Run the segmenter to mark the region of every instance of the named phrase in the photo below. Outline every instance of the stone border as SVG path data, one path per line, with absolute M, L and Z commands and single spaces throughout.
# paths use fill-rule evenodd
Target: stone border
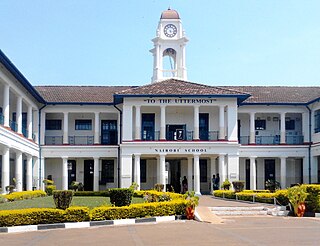
M 94 227 L 99 226 L 110 226 L 125 225 L 129 225 L 147 223 L 151 223 L 166 222 L 178 220 L 184 220 L 185 216 L 180 215 L 176 216 L 164 216 L 145 218 L 128 219 L 110 220 L 97 221 L 75 222 L 71 222 L 51 224 L 28 225 L 20 226 L 4 227 L 0 227 L 0 233 L 12 233 L 23 232 L 38 231 L 56 229 L 84 228 Z

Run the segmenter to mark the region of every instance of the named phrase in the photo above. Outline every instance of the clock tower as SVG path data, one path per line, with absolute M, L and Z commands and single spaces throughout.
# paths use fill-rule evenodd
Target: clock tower
M 154 48 L 149 51 L 153 54 L 154 60 L 152 83 L 162 80 L 170 78 L 175 78 L 183 80 L 187 80 L 187 76 L 185 54 L 185 47 L 188 40 L 182 27 L 182 23 L 180 18 L 178 12 L 169 8 L 169 9 L 162 12 L 156 33 L 156 37 L 152 40 L 154 44 Z

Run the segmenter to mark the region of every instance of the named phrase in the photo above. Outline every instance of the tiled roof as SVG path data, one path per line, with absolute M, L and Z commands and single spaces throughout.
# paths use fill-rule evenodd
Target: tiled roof
M 146 85 L 132 88 L 122 91 L 117 92 L 116 94 L 121 95 L 160 95 L 158 96 L 165 95 L 183 95 L 187 96 L 192 95 L 235 95 L 233 96 L 248 94 L 241 91 L 237 91 L 231 88 L 226 88 L 201 84 L 174 79 L 165 80 Z
M 128 89 L 129 88 L 134 88 L 131 86 L 35 86 L 36 89 L 45 100 L 50 103 L 113 103 L 113 96 L 116 92 Z
M 320 86 L 308 87 L 302 87 L 279 86 L 222 86 L 221 88 L 229 89 L 233 89 L 239 91 L 243 91 L 241 92 L 252 94 L 249 98 L 244 101 L 244 103 L 308 103 L 315 99 L 320 98 Z

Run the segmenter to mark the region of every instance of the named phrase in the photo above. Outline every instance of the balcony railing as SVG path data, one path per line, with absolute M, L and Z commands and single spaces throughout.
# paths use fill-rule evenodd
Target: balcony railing
M 209 134 L 208 135 L 209 139 L 207 140 L 213 141 L 218 140 L 219 136 L 219 131 L 210 131 L 208 132 Z M 200 135 L 201 137 L 201 134 Z
M 9 120 L 9 122 L 11 130 L 15 131 L 16 133 L 18 128 L 18 127 L 16 122 L 11 120 Z
M 27 138 L 28 136 L 28 130 L 24 127 L 22 127 L 22 132 L 23 136 Z
M 45 139 L 45 144 L 48 145 L 62 145 L 63 143 L 63 137 L 61 136 L 46 136 Z
M 94 136 L 69 136 L 69 144 L 72 145 L 93 145 L 94 143 Z
M 280 143 L 280 135 L 276 135 L 274 136 L 255 136 L 255 140 L 256 140 L 255 144 L 260 145 L 279 145 Z M 304 137 L 299 135 L 295 136 L 286 136 L 286 144 L 290 145 L 294 145 L 303 144 L 304 140 Z M 239 140 L 241 145 L 242 144 L 246 145 L 250 143 L 249 142 L 250 137 L 248 136 L 241 136 Z
M 177 135 L 180 133 L 176 132 L 167 132 L 167 139 L 165 140 L 173 141 L 171 140 L 176 141 L 189 141 L 193 140 L 193 131 L 185 131 L 179 136 Z
M 4 116 L 1 112 L 0 114 L 0 125 L 3 125 L 4 123 Z

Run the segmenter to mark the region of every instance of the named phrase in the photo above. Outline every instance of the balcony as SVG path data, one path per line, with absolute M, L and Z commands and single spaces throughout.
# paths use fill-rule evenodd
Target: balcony
M 172 131 L 167 131 L 166 134 L 166 140 L 171 141 L 192 141 L 194 132 L 192 131 L 185 131 L 179 132 L 179 130 L 178 130 L 174 132 Z M 160 139 L 160 131 L 142 131 L 141 135 L 141 139 L 144 141 L 159 141 Z M 219 131 L 210 131 L 208 132 L 201 132 L 199 133 L 201 142 L 202 141 L 218 141 Z
M 11 130 L 15 131 L 16 133 L 18 128 L 18 127 L 16 122 L 11 120 L 9 120 L 9 122 Z
M 4 123 L 4 116 L 1 112 L 0 114 L 0 125 L 3 125 Z
M 94 143 L 94 136 L 69 136 L 69 144 L 72 145 L 93 145 Z
M 280 135 L 276 135 L 274 136 L 255 136 L 255 144 L 260 145 L 279 145 L 280 143 Z M 299 135 L 294 135 L 296 136 L 286 136 L 286 144 L 291 145 L 296 145 L 303 144 L 304 140 L 304 137 Z M 247 145 L 251 142 L 249 142 L 250 137 L 248 136 L 240 136 L 239 142 L 241 143 L 239 144 Z
M 61 136 L 46 136 L 45 139 L 45 145 L 62 145 L 63 143 L 63 137 Z

